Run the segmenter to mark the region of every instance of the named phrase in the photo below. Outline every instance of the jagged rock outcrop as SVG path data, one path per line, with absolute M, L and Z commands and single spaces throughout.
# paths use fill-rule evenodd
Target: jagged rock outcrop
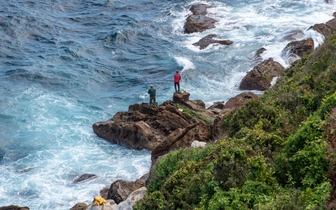
M 211 8 L 211 6 L 204 4 L 196 4 L 191 6 L 190 11 L 193 13 L 187 17 L 186 22 L 184 26 L 184 33 L 190 34 L 191 33 L 198 32 L 202 32 L 208 29 L 215 28 L 215 23 L 218 21 L 214 19 L 206 16 L 208 7 L 209 8 Z
M 204 49 L 210 45 L 211 44 L 216 44 L 227 45 L 231 45 L 233 42 L 230 40 L 217 39 L 218 37 L 218 36 L 214 34 L 210 34 L 199 40 L 198 42 L 192 44 L 195 46 L 199 46 L 199 47 L 200 50 Z
M 322 34 L 323 36 L 328 37 L 332 35 L 332 34 L 336 32 L 336 18 L 333 18 L 325 23 L 320 23 L 310 27 L 310 28 L 307 30 L 312 29 Z M 335 17 L 335 13 L 334 12 L 334 17 Z
M 240 90 L 258 90 L 263 91 L 269 88 L 274 77 L 280 76 L 284 71 L 285 69 L 281 64 L 275 61 L 271 58 L 268 58 L 270 59 L 264 61 L 256 66 L 249 72 L 247 74 L 242 80 L 239 87 Z
M 170 148 L 190 147 L 192 140 L 207 141 L 211 140 L 211 123 L 215 117 L 213 113 L 209 112 L 201 106 L 200 107 L 199 102 L 194 102 L 184 98 L 189 93 L 176 93 L 173 95 L 179 95 L 182 97 L 178 100 L 187 100 L 182 103 L 191 109 L 198 118 L 194 117 L 180 109 L 171 101 L 166 101 L 158 107 L 149 107 L 146 103 L 130 105 L 127 112 L 119 112 L 114 115 L 112 119 L 104 122 L 97 122 L 92 126 L 95 133 L 99 136 L 113 143 L 125 146 L 129 148 L 154 150 L 158 145 L 165 141 L 170 134 L 175 133 L 182 133 L 178 129 L 183 129 L 195 124 L 198 124 L 194 129 L 190 130 L 182 137 Z
M 144 187 L 149 175 L 147 174 L 145 174 L 139 179 L 134 182 L 133 181 L 117 180 L 111 184 L 108 194 L 107 199 L 112 199 L 118 204 L 126 200 L 129 195 L 134 191 L 142 187 Z
M 312 38 L 308 38 L 308 39 L 298 41 L 294 41 L 287 44 L 287 46 L 283 49 L 282 53 L 282 57 L 285 59 L 288 64 L 291 64 L 297 60 L 298 60 L 304 56 L 305 55 L 311 53 L 314 49 L 314 42 Z

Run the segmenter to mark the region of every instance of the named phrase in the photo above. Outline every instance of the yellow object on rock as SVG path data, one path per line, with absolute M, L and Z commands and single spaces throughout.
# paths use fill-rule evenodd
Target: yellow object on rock
M 106 203 L 106 200 L 103 198 L 99 196 L 95 196 L 94 198 L 93 205 L 96 206 L 102 205 Z

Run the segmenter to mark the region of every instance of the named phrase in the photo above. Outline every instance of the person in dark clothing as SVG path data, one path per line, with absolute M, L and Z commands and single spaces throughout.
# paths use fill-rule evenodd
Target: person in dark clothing
M 175 75 L 174 76 L 174 82 L 175 92 L 180 92 L 180 86 L 181 74 L 180 76 L 179 71 L 176 71 Z
M 155 108 L 156 104 L 156 90 L 151 83 L 149 90 L 148 91 L 149 96 L 150 94 L 149 106 L 152 106 L 152 103 Z

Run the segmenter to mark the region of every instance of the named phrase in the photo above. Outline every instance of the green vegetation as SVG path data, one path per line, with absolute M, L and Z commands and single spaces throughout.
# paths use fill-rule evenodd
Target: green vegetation
M 326 42 L 311 54 L 296 62 L 283 76 L 272 89 L 267 90 L 259 100 L 251 100 L 245 105 L 236 111 L 226 114 L 223 121 L 222 127 L 226 137 L 217 143 L 209 145 L 202 149 L 182 149 L 170 153 L 161 160 L 155 169 L 153 178 L 150 182 L 145 198 L 137 203 L 134 209 L 142 210 L 149 209 L 193 209 L 197 210 L 236 209 L 286 210 L 291 209 L 297 210 L 304 209 L 336 209 L 336 183 L 336 56 L 336 34 L 325 41 Z
M 212 120 L 208 119 L 205 117 L 199 114 L 195 111 L 191 109 L 190 109 L 187 107 L 180 104 L 175 104 L 176 107 L 183 110 L 183 112 L 192 117 L 197 119 L 201 120 L 207 124 L 211 124 L 212 122 Z

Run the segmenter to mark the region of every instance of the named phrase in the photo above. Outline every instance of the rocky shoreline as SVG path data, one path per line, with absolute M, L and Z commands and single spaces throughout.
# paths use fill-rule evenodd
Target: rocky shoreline
M 142 199 L 146 192 L 146 186 L 149 182 L 151 178 L 151 173 L 155 167 L 156 163 L 163 156 L 170 152 L 180 148 L 191 147 L 202 147 L 209 143 L 213 143 L 222 138 L 226 135 L 221 130 L 221 122 L 226 113 L 237 109 L 243 105 L 249 100 L 260 97 L 254 93 L 248 91 L 255 90 L 263 91 L 272 87 L 277 77 L 280 77 L 286 69 L 279 63 L 270 58 L 261 62 L 248 72 L 241 82 L 239 90 L 246 91 L 226 101 L 217 102 L 207 108 L 202 100 L 190 100 L 190 93 L 186 92 L 178 93 L 174 93 L 172 100 L 168 100 L 156 107 L 149 107 L 147 103 L 130 105 L 127 112 L 118 112 L 110 120 L 94 123 L 92 126 L 94 133 L 98 136 L 109 141 L 114 144 L 122 145 L 128 148 L 137 149 L 147 149 L 151 151 L 152 162 L 152 166 L 149 173 L 143 176 L 134 182 L 122 180 L 117 180 L 111 184 L 110 188 L 101 189 L 101 196 L 107 202 L 97 207 L 92 204 L 79 203 L 72 207 L 71 210 L 98 209 L 108 209 L 115 210 L 119 209 L 132 208 L 136 201 Z M 193 13 L 187 17 L 184 28 L 186 33 L 202 32 L 208 29 L 214 28 L 217 21 L 206 16 L 206 10 L 212 6 L 202 4 L 196 4 L 191 6 L 190 11 Z M 287 46 L 283 49 L 283 55 L 286 59 L 286 62 L 290 65 L 314 50 L 314 44 L 313 39 L 309 38 L 304 40 L 296 40 L 289 42 Z M 307 29 L 316 31 L 327 37 L 336 32 L 336 13 L 335 11 L 334 18 L 325 23 L 316 24 Z M 211 34 L 194 43 L 195 46 L 199 46 L 201 51 L 212 44 L 232 45 L 232 41 L 218 39 L 217 35 Z M 26 210 L 30 208 L 26 207 L 12 206 L 0 207 L 0 210 Z M 255 54 L 255 59 L 259 60 L 262 53 L 268 49 L 260 48 Z M 295 37 L 295 34 L 304 32 L 297 31 L 283 37 Z M 84 179 L 91 178 L 95 178 L 95 175 L 83 175 Z

